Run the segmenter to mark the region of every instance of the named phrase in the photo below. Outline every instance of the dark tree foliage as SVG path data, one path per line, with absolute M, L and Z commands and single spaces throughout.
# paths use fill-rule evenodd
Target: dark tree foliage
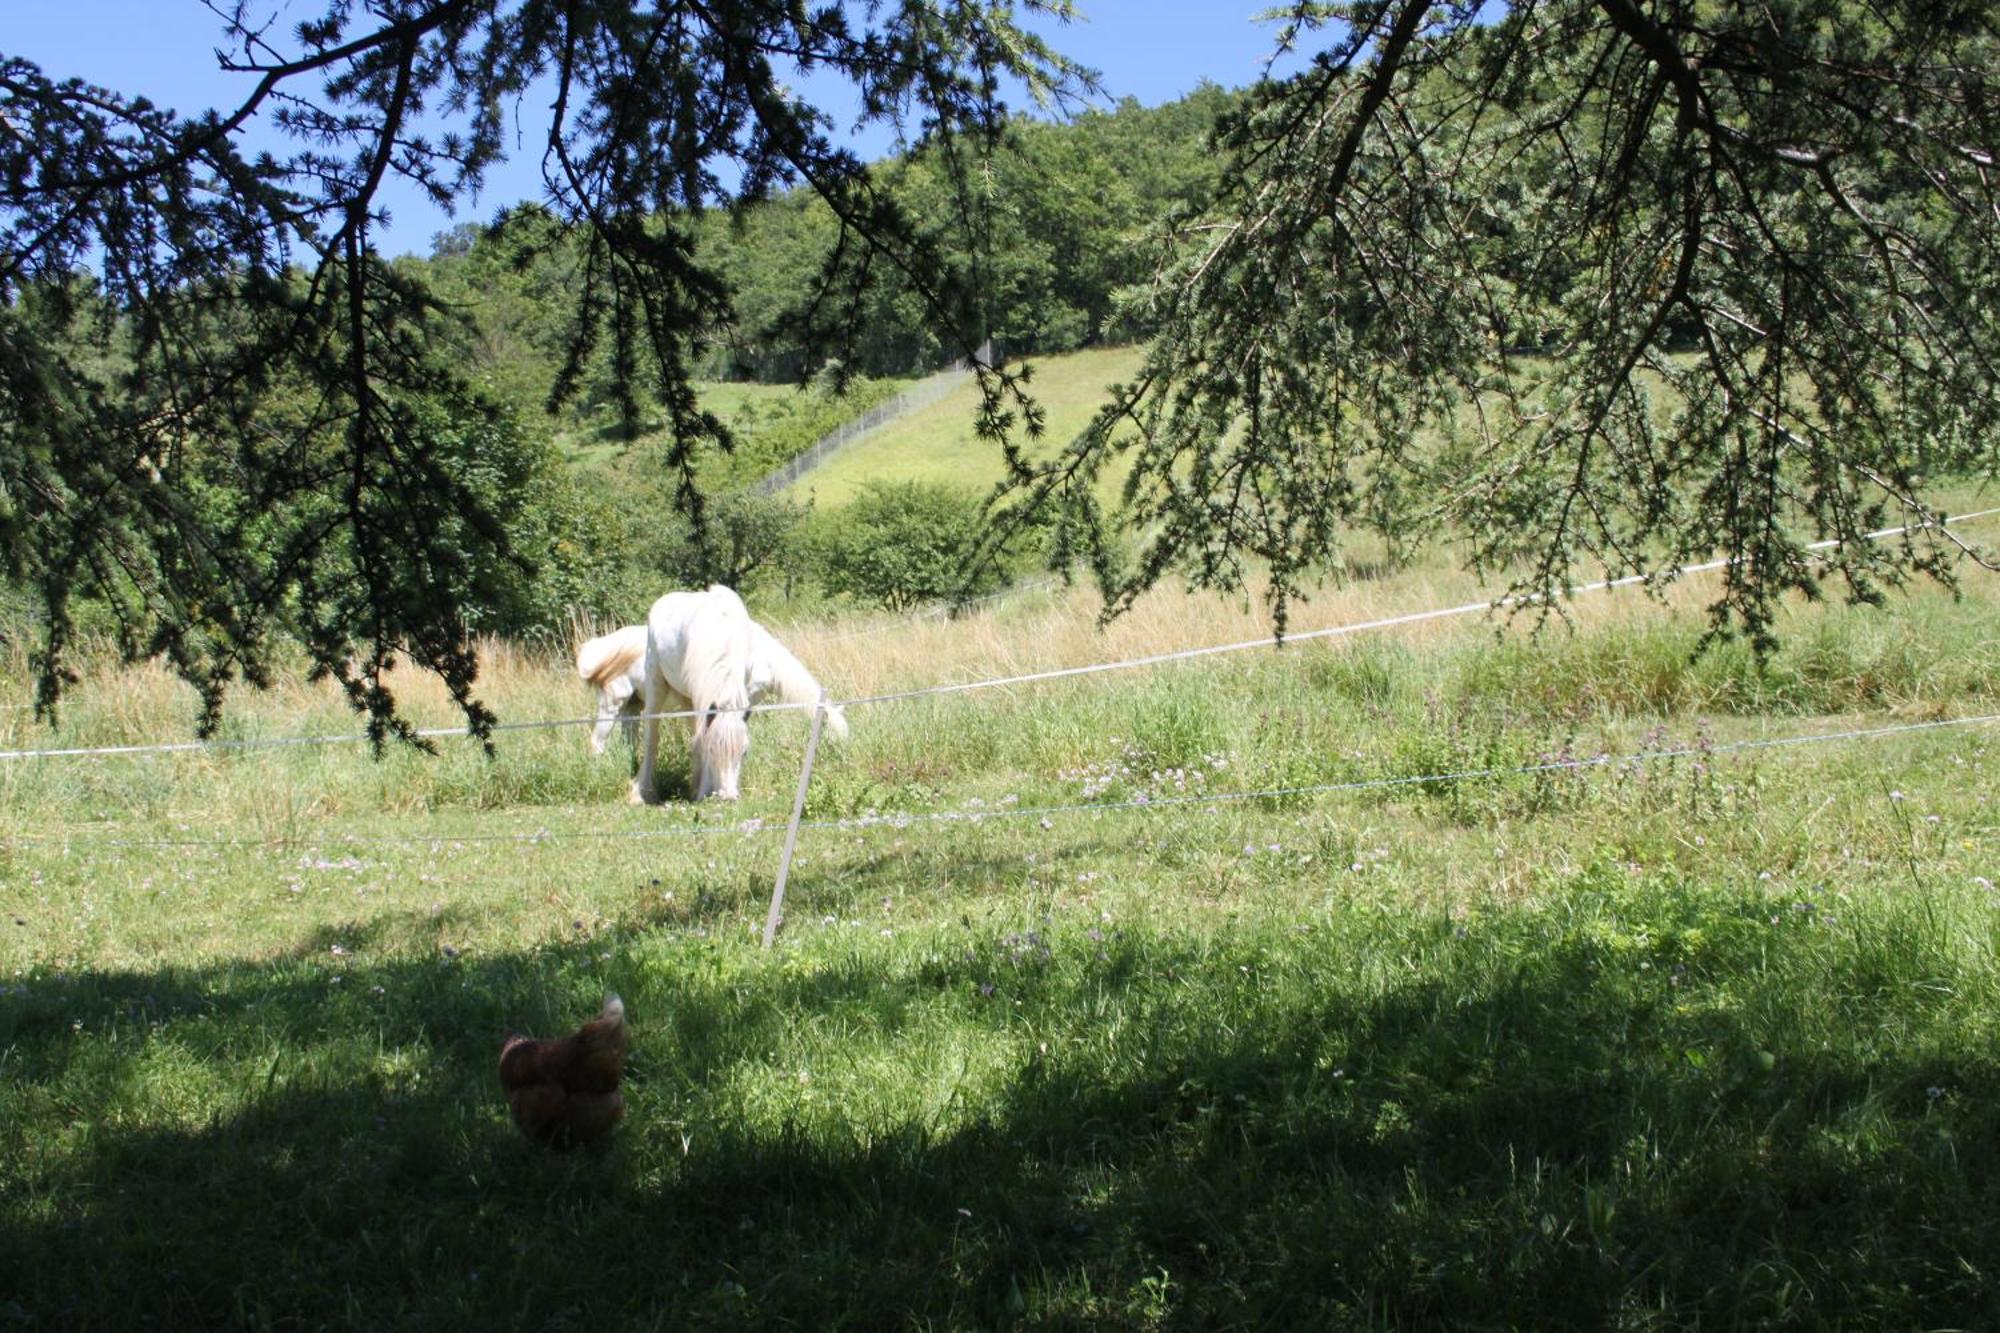
M 2000 413 L 2000 49 L 1995 8 L 1981 0 L 1519 0 L 1500 14 L 1470 0 L 1362 0 L 1287 5 L 1289 38 L 1326 44 L 1299 75 L 1260 85 L 1218 131 L 1224 181 L 1214 210 L 1163 243 L 1149 297 L 1160 332 L 1141 371 L 1054 463 L 1012 454 L 1011 510 L 1059 505 L 1057 554 L 1092 556 L 1113 613 L 1174 568 L 1210 585 L 1239 586 L 1253 557 L 1269 566 L 1275 611 L 1335 564 L 1349 532 L 1371 528 L 1402 544 L 1446 528 L 1469 535 L 1469 558 L 1548 610 L 1579 569 L 1664 572 L 1715 555 L 1733 557 L 1712 610 L 1714 628 L 1768 647 L 1777 599 L 1833 583 L 1865 601 L 1917 571 L 1948 581 L 1963 549 L 1926 495 L 1935 480 L 1993 470 Z M 1119 524 L 1099 512 L 1090 482 L 1121 453 L 1137 454 Z M 1895 542 L 1851 541 L 1871 528 L 1924 525 Z M 1117 529 L 1146 533 L 1129 562 L 1107 539 Z M 1851 539 L 1830 554 L 1807 549 L 1825 538 Z
M 440 673 L 478 735 L 494 720 L 477 699 L 466 609 L 481 571 L 515 558 L 506 503 L 483 483 L 508 469 L 481 455 L 493 411 L 449 354 L 464 338 L 417 271 L 383 264 L 370 248 L 370 219 L 384 178 L 402 175 L 444 202 L 465 197 L 504 150 L 520 98 L 554 98 L 554 126 L 539 146 L 548 196 L 523 228 L 523 264 L 560 245 L 574 302 L 553 399 L 563 401 L 606 350 L 628 416 L 640 385 L 667 419 L 679 501 L 699 531 L 698 453 L 729 444 L 725 426 L 698 406 L 691 379 L 713 331 L 729 323 L 732 292 L 692 243 L 699 213 L 803 185 L 828 205 L 836 234 L 794 321 L 806 344 L 845 361 L 871 274 L 893 270 L 945 340 L 977 346 L 975 296 L 859 160 L 829 140 L 830 117 L 789 91 L 801 71 L 834 72 L 855 89 L 863 118 L 892 122 L 964 178 L 1006 122 L 1002 79 L 1060 98 L 1089 82 L 1014 24 L 1014 5 L 952 0 L 810 5 L 785 0 L 335 0 L 285 34 L 273 30 L 270 5 L 210 0 L 227 25 L 221 60 L 246 79 L 240 105 L 189 118 L 0 55 L 0 575 L 35 590 L 48 618 L 37 656 L 40 708 L 56 705 L 80 598 L 114 607 L 129 653 L 165 653 L 203 695 L 202 726 L 212 729 L 228 682 L 267 679 L 281 641 L 297 640 L 368 716 L 372 736 L 413 738 L 384 681 L 399 654 Z M 254 116 L 282 126 L 296 150 L 248 157 L 235 135 Z M 976 201 L 965 184 L 954 194 L 966 232 L 976 231 Z M 1007 381 L 989 377 L 989 414 L 998 420 Z M 1064 14 L 1064 0 L 1023 0 L 1021 8 Z

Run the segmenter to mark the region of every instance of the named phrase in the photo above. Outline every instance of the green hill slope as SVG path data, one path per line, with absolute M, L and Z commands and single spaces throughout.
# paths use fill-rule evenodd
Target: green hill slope
M 834 429 L 910 386 L 911 380 L 861 378 L 839 398 L 820 388 L 735 381 L 709 381 L 697 386 L 702 406 L 723 420 L 736 435 L 737 450 L 729 456 L 709 454 L 698 464 L 706 487 L 718 494 L 739 489 L 770 473 Z M 594 431 L 573 431 L 557 436 L 567 459 L 583 472 L 604 472 L 616 476 L 653 468 L 669 442 L 664 428 L 656 420 L 651 428 L 630 441 L 609 425 Z
M 819 468 L 799 480 L 786 493 L 794 499 L 812 498 L 821 511 L 847 504 L 869 481 L 916 481 L 941 483 L 980 492 L 1000 481 L 1003 469 L 997 448 L 974 435 L 977 388 L 971 381 L 944 398 L 853 442 Z M 1132 376 L 1141 362 L 1142 348 L 1122 346 L 1033 359 L 1032 393 L 1047 413 L 1047 431 L 1031 452 L 1049 453 L 1078 432 L 1103 400 L 1107 386 Z

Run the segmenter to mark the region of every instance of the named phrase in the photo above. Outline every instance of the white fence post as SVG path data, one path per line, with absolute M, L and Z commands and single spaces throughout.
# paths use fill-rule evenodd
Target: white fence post
M 812 714 L 812 724 L 802 766 L 794 804 L 789 822 L 763 936 L 763 948 L 767 951 L 772 948 L 782 912 L 783 899 L 813 766 L 826 712 L 826 699 L 823 692 Z

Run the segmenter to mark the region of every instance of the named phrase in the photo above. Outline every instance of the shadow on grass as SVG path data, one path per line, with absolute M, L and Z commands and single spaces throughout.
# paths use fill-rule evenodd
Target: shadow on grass
M 596 941 L 487 958 L 393 960 L 332 973 L 320 960 L 48 978 L 0 998 L 0 1147 L 0 1319 L 52 1327 L 262 1325 L 584 1327 L 607 1326 L 1675 1326 L 1799 1321 L 1994 1326 L 2000 1314 L 1985 1266 L 2000 1248 L 1993 1061 L 1986 1051 L 1812 1049 L 1786 1027 L 1688 996 L 1730 979 L 1608 973 L 1603 950 L 1569 939 L 1524 966 L 1413 927 L 1424 960 L 1393 986 L 1344 985 L 1358 959 L 1307 937 L 1253 939 L 1236 949 L 1169 935 L 979 937 L 911 959 L 731 973 L 708 942 Z M 858 1106 L 833 1129 L 797 1104 L 751 1114 L 733 1076 L 782 1047 L 797 1024 L 843 1008 L 868 1014 L 879 1042 L 940 1018 L 1008 1051 L 1005 1076 L 949 1115 Z M 626 994 L 636 1025 L 628 1123 L 605 1153 L 559 1157 L 527 1149 L 503 1119 L 492 1067 L 507 1025 L 548 1033 L 576 1021 L 608 982 Z M 1265 985 L 1259 968 L 1304 975 L 1304 984 Z

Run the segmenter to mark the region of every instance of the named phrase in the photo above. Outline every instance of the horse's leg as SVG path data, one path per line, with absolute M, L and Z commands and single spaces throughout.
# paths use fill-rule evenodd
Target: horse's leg
M 621 710 L 621 715 L 626 747 L 631 748 L 636 745 L 639 727 L 639 715 L 643 710 L 643 700 L 634 696 Z
M 653 715 L 659 713 L 666 696 L 666 687 L 649 672 L 644 689 L 644 710 L 648 715 L 642 725 L 640 766 L 628 799 L 630 804 L 654 804 L 658 801 L 655 779 L 655 770 L 660 724 L 660 719 Z
M 689 746 L 693 800 L 704 800 L 711 792 L 711 778 L 702 741 L 705 727 L 709 721 L 709 715 L 705 713 L 690 719 L 691 727 Z

